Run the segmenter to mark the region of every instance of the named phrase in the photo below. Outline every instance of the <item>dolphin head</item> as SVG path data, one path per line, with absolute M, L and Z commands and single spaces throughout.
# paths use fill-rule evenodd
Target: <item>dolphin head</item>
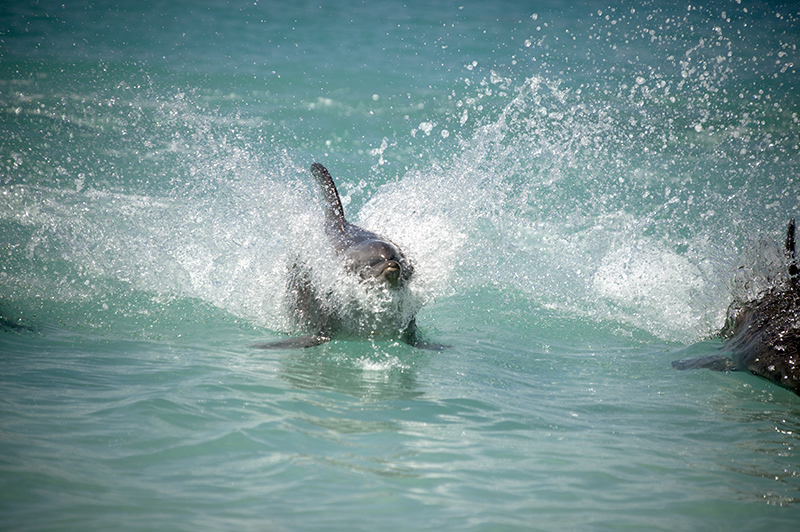
M 375 239 L 369 239 L 351 245 L 345 252 L 348 269 L 356 273 L 366 282 L 383 283 L 389 288 L 396 289 L 401 288 L 410 278 L 413 272 L 412 266 L 396 246 L 387 241 Z

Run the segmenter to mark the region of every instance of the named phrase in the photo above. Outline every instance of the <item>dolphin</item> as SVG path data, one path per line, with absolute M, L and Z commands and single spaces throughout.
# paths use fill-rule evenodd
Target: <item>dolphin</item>
M 743 305 L 735 301 L 730 307 L 726 324 L 720 334 L 725 340 L 721 350 L 731 357 L 722 354 L 671 362 L 677 370 L 705 368 L 717 371 L 747 371 L 790 390 L 800 396 L 800 277 L 796 255 L 795 238 L 795 222 L 793 217 L 788 224 L 785 246 L 788 276 L 787 280 L 776 283 L 758 298 Z
M 289 268 L 287 283 L 287 305 L 296 325 L 310 333 L 285 340 L 251 346 L 264 349 L 304 348 L 320 345 L 336 337 L 393 337 L 418 348 L 439 350 L 445 347 L 420 341 L 413 312 L 413 304 L 403 305 L 411 296 L 407 289 L 414 272 L 414 266 L 400 247 L 386 238 L 348 222 L 335 184 L 328 170 L 319 162 L 311 165 L 311 173 L 319 185 L 322 195 L 324 214 L 324 232 L 346 275 L 357 280 L 364 289 L 367 297 L 390 299 L 393 304 L 380 308 L 370 316 L 368 311 L 355 312 L 358 302 L 318 286 L 313 277 L 311 268 L 302 260 L 298 259 Z M 360 323 L 363 318 L 367 325 Z
M 310 171 L 320 186 L 323 194 L 325 214 L 325 231 L 337 254 L 344 259 L 345 268 L 350 272 L 358 274 L 365 281 L 383 281 L 392 288 L 399 288 L 411 278 L 414 270 L 412 265 L 401 250 L 392 242 L 374 233 L 347 222 L 338 192 L 329 171 L 321 163 L 313 163 Z

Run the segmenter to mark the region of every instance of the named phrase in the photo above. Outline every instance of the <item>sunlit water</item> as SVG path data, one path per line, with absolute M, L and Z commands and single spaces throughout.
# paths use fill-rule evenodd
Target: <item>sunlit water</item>
M 800 516 L 800 397 L 751 375 L 673 371 L 669 361 L 716 353 L 727 307 L 735 295 L 756 293 L 781 266 L 776 246 L 800 200 L 800 12 L 794 5 L 732 1 L 700 6 L 668 2 L 522 6 L 519 2 L 405 3 L 194 2 L 71 5 L 45 2 L 0 6 L 0 527 L 6 530 L 712 530 L 795 530 Z M 263 351 L 248 346 L 293 334 L 284 299 L 287 265 L 300 253 L 326 260 L 318 197 L 308 169 L 313 160 L 324 163 L 337 181 L 348 218 L 399 243 L 416 265 L 412 289 L 424 339 L 451 347 L 438 353 L 391 341 L 336 341 L 306 350 Z

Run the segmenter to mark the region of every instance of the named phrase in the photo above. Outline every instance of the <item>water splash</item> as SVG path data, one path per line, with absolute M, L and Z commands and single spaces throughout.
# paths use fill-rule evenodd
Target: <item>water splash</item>
M 574 28 L 588 47 L 577 56 L 569 35 L 547 26 L 548 14 L 540 12 L 512 60 L 483 65 L 469 59 L 436 110 L 406 104 L 394 138 L 382 135 L 367 156 L 375 159 L 370 177 L 343 176 L 342 188 L 349 219 L 394 240 L 407 250 L 417 269 L 411 288 L 420 305 L 485 287 L 520 293 L 536 305 L 595 320 L 614 320 L 672 340 L 693 341 L 716 330 L 732 293 L 729 281 L 742 261 L 738 256 L 756 233 L 771 232 L 785 220 L 800 196 L 795 176 L 800 129 L 788 83 L 795 79 L 796 47 L 791 43 L 792 15 L 784 20 L 787 31 L 758 36 L 738 30 L 766 15 L 737 5 L 722 13 L 716 7 L 604 9 L 590 14 L 590 22 Z M 326 132 L 315 145 L 308 130 L 297 132 L 241 110 L 215 111 L 202 91 L 159 91 L 129 72 L 113 88 L 91 93 L 77 80 L 63 93 L 35 97 L 25 90 L 2 96 L 5 113 L 38 132 L 36 147 L 58 138 L 67 147 L 27 153 L 15 139 L 6 146 L 1 209 L 4 299 L 15 300 L 101 301 L 104 306 L 127 305 L 124 294 L 137 290 L 158 299 L 195 298 L 259 326 L 282 330 L 289 328 L 282 305 L 287 263 L 299 247 L 311 254 L 320 246 L 316 202 L 306 172 L 313 155 L 288 151 L 289 146 L 327 150 L 333 137 L 342 151 L 359 152 L 350 132 Z M 312 112 L 350 116 L 360 109 L 345 102 L 308 107 Z M 624 54 L 634 40 L 649 54 L 607 64 L 608 54 Z M 392 99 L 380 97 L 369 102 L 391 119 Z M 754 53 L 763 49 L 771 52 L 769 61 Z M 404 170 L 389 176 L 399 159 Z

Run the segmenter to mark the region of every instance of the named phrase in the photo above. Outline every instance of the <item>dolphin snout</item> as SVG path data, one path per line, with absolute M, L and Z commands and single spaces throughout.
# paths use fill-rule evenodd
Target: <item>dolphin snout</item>
M 396 287 L 399 283 L 401 276 L 402 271 L 401 267 L 399 263 L 395 261 L 387 261 L 380 275 L 383 278 L 388 282 L 391 287 Z
M 385 282 L 391 288 L 398 288 L 404 280 L 408 278 L 408 272 L 404 274 L 404 270 L 402 266 L 398 261 L 392 260 L 386 260 L 367 269 L 362 272 L 362 278 L 367 281 L 378 282 Z

